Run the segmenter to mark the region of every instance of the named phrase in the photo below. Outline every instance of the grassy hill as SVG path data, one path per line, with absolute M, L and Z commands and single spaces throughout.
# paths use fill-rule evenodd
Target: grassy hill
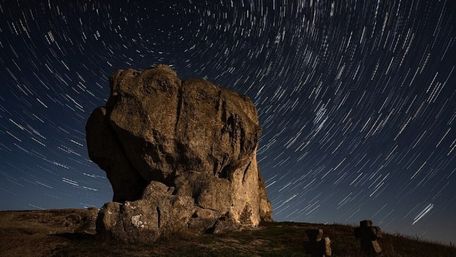
M 361 252 L 359 244 L 354 235 L 354 228 L 346 225 L 331 225 L 285 222 L 274 222 L 265 224 L 254 230 L 227 233 L 222 235 L 205 235 L 199 236 L 185 235 L 160 241 L 152 245 L 141 245 L 123 244 L 119 242 L 103 241 L 96 237 L 94 227 L 97 209 L 67 209 L 63 210 L 27 211 L 12 211 L 0 212 L 0 256 L 4 257 L 11 256 L 48 256 L 57 257 L 70 256 L 74 257 L 91 256 L 225 256 L 311 256 L 306 230 L 313 228 L 323 228 L 325 236 L 331 237 L 333 256 L 359 257 L 364 256 Z M 403 236 L 385 234 L 380 242 L 384 251 L 383 256 L 396 257 L 456 257 L 456 248 L 409 238 Z

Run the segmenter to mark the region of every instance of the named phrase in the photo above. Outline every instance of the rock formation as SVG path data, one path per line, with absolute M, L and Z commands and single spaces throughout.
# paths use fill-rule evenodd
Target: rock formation
M 180 80 L 174 70 L 165 65 L 159 65 L 142 71 L 130 69 L 117 71 L 111 79 L 111 94 L 105 106 L 97 108 L 90 117 L 86 126 L 87 143 L 90 158 L 105 170 L 114 192 L 113 202 L 105 204 L 98 216 L 97 230 L 100 234 L 131 242 L 152 242 L 159 238 L 183 231 L 205 232 L 210 231 L 217 233 L 225 230 L 257 226 L 261 220 L 271 220 L 271 206 L 257 166 L 256 153 L 260 131 L 260 126 L 255 107 L 250 99 L 236 92 L 222 88 L 200 79 Z

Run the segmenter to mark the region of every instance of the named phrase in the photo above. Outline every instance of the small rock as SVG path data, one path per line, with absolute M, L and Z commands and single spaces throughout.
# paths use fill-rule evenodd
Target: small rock
M 306 231 L 306 232 L 310 241 L 313 242 L 320 242 L 322 240 L 323 236 L 323 230 L 321 229 L 310 229 Z
M 328 256 L 332 256 L 331 241 L 329 237 L 325 237 L 323 240 L 323 229 L 310 229 L 306 231 L 306 233 L 309 239 L 309 250 L 313 257 L 314 256 L 321 256 L 325 257 Z
M 323 245 L 324 251 L 324 255 L 322 256 L 329 256 L 327 257 L 332 256 L 331 241 L 329 237 L 325 237 Z
M 228 215 L 224 215 L 217 220 L 214 225 L 208 232 L 210 232 L 214 234 L 219 234 L 228 231 L 237 230 L 241 227 Z
M 380 254 L 382 252 L 382 248 L 380 246 L 379 242 L 376 240 L 375 240 L 371 242 L 372 246 L 372 248 L 376 254 Z

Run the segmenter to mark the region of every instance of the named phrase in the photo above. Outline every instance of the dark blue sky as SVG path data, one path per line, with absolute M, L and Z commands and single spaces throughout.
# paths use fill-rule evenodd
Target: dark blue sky
M 263 131 L 259 153 L 261 171 L 266 180 L 276 220 L 356 224 L 360 219 L 369 218 L 389 232 L 398 232 L 444 242 L 456 242 L 456 133 L 456 5 L 454 1 L 416 0 L 388 1 L 286 1 L 282 0 L 220 1 L 26 1 L 0 0 L 0 209 L 24 209 L 99 206 L 111 199 L 112 191 L 103 171 L 87 159 L 84 126 L 93 108 L 103 104 L 108 95 L 108 78 L 115 70 L 128 67 L 143 68 L 158 63 L 172 64 L 182 78 L 203 77 L 246 94 L 254 100 L 259 110 Z

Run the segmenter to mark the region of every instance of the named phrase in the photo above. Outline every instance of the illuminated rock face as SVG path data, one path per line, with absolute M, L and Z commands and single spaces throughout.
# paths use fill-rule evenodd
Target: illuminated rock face
M 152 68 L 139 71 L 130 69 L 117 71 L 111 79 L 111 94 L 105 106 L 97 108 L 92 114 L 86 125 L 87 144 L 90 158 L 106 171 L 114 192 L 114 202 L 105 204 L 98 217 L 97 228 L 99 233 L 126 241 L 154 241 L 158 238 L 181 231 L 206 232 L 257 226 L 261 220 L 271 220 L 271 206 L 257 166 L 256 150 L 261 129 L 255 107 L 249 98 L 233 91 L 216 86 L 205 80 L 194 79 L 183 82 L 169 66 L 158 65 Z

